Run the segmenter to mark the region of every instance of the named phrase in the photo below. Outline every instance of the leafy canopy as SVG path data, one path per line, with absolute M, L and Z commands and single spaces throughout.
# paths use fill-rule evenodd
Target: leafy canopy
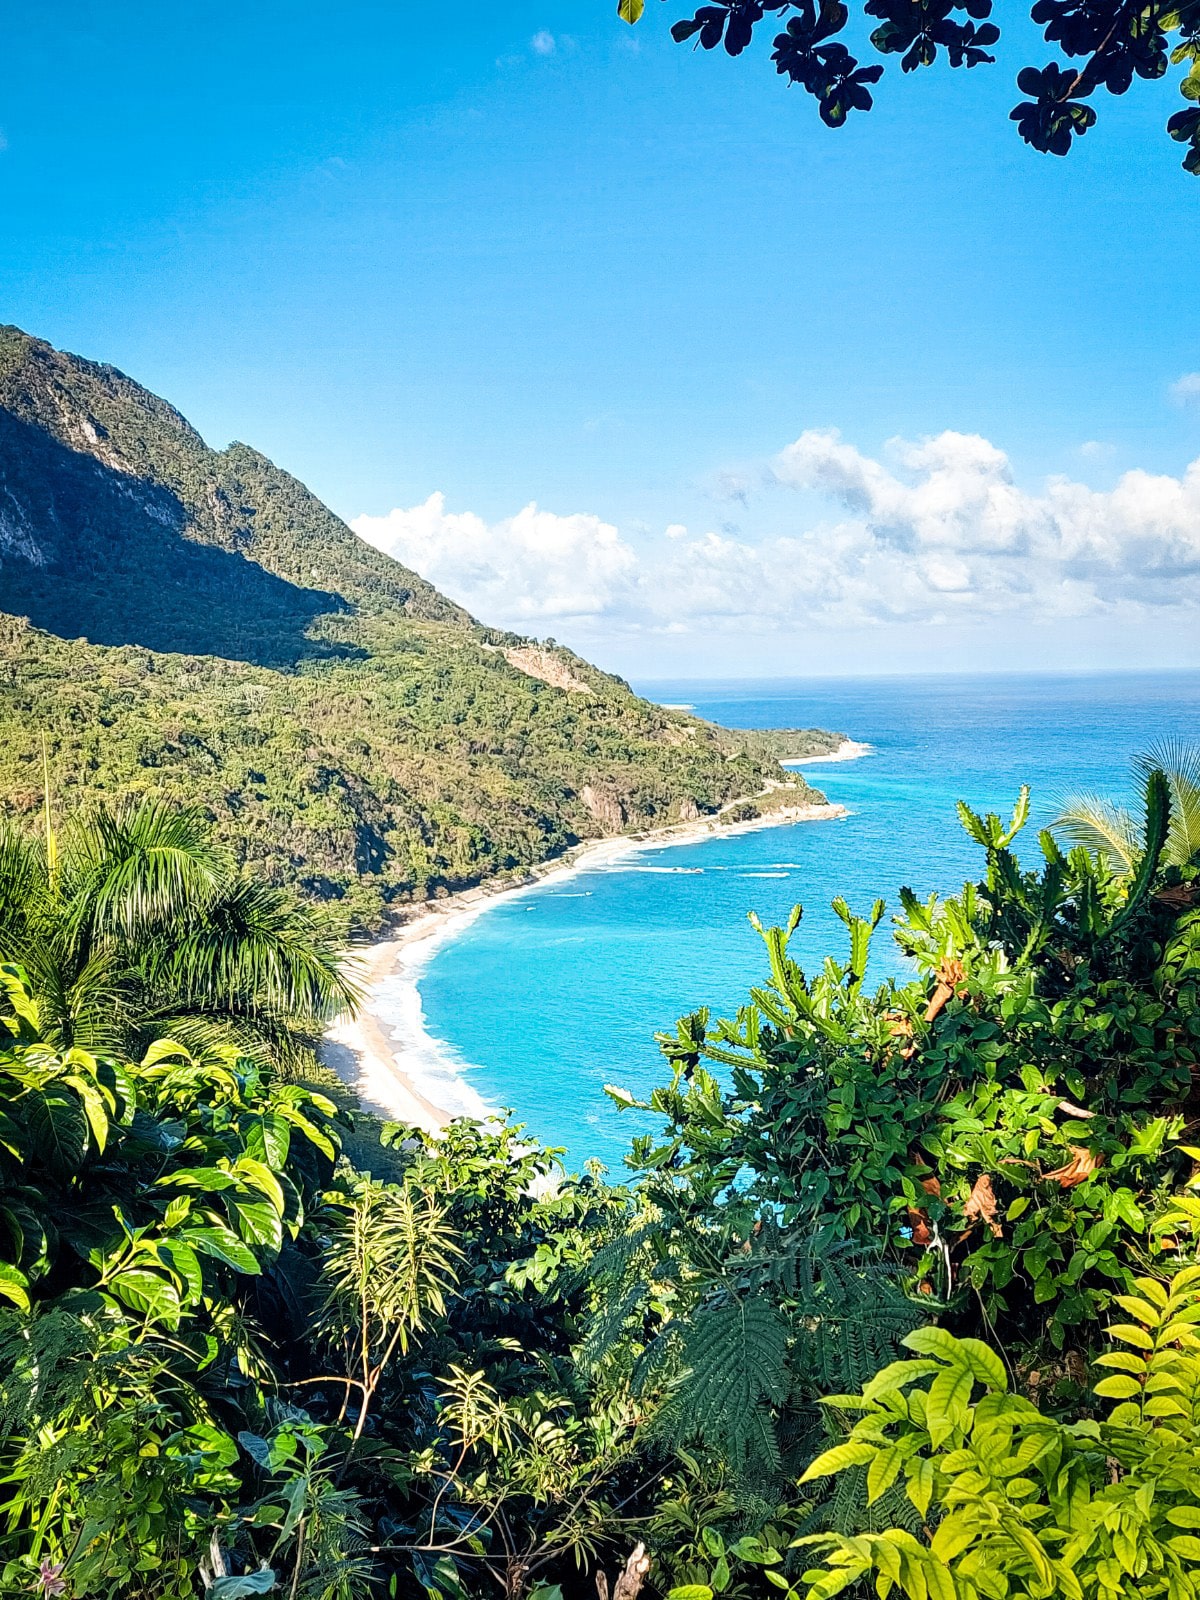
M 1154 81 L 1167 75 L 1171 66 L 1186 68 L 1179 87 L 1187 106 L 1171 115 L 1166 127 L 1171 138 L 1184 146 L 1183 167 L 1200 175 L 1200 0 L 1035 0 L 1029 14 L 1061 59 L 1022 68 L 1016 81 L 1024 98 L 1010 113 L 1021 137 L 1036 150 L 1061 156 L 1096 123 L 1096 110 L 1088 102 L 1098 89 L 1117 95 L 1127 92 L 1135 77 Z M 672 38 L 740 56 L 764 20 L 775 29 L 771 59 L 778 73 L 817 100 L 819 114 L 828 127 L 841 127 L 852 110 L 871 110 L 872 91 L 885 70 L 878 62 L 864 65 L 839 38 L 850 22 L 850 9 L 840 0 L 715 0 L 671 27 Z M 992 19 L 992 0 L 864 0 L 872 49 L 885 57 L 899 55 L 904 74 L 933 64 L 943 52 L 952 69 L 994 63 L 1001 30 Z M 644 0 L 619 0 L 618 13 L 625 22 L 636 23 L 644 13 Z

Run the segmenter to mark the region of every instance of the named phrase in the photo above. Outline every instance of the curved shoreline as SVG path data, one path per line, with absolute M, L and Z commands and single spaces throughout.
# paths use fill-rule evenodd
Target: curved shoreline
M 364 991 L 364 1003 L 357 1017 L 342 1017 L 327 1031 L 321 1057 L 358 1096 L 365 1109 L 383 1118 L 437 1133 L 456 1117 L 485 1117 L 491 1110 L 463 1075 L 450 1050 L 426 1030 L 418 985 L 421 972 L 443 941 L 457 935 L 499 901 L 529 893 L 549 883 L 567 880 L 590 868 L 609 865 L 638 852 L 687 845 L 771 827 L 841 819 L 849 814 L 841 804 L 783 806 L 763 816 L 736 823 L 720 823 L 719 815 L 634 835 L 621 835 L 590 842 L 533 869 L 517 882 L 486 884 L 425 903 L 392 937 L 351 953 Z M 381 1015 L 380 1000 L 387 998 L 387 1016 Z M 816 759 L 855 759 L 840 755 Z

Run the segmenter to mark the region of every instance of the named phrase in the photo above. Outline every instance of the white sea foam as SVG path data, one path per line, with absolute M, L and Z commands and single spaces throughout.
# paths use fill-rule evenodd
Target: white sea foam
M 667 867 L 654 865 L 634 863 L 611 864 L 603 870 L 614 872 L 632 872 L 662 874 L 702 875 L 705 869 L 698 867 Z
M 859 759 L 873 753 L 873 747 L 866 743 L 847 739 L 843 740 L 836 751 L 802 758 L 788 758 L 779 763 L 787 769 L 801 769 L 815 764 L 838 763 Z

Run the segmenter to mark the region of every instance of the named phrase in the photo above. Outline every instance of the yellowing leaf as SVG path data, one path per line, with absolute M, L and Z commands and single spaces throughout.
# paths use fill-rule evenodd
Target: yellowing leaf
M 868 1504 L 872 1504 L 882 1496 L 895 1480 L 903 1463 L 903 1456 L 899 1450 L 893 1448 L 879 1451 L 870 1463 L 867 1476 Z
M 975 1539 L 978 1528 L 978 1519 L 973 1510 L 953 1514 L 945 1518 L 938 1527 L 931 1542 L 932 1553 L 939 1561 L 948 1564 L 969 1547 Z
M 906 1492 L 910 1500 L 923 1519 L 927 1515 L 932 1496 L 935 1480 L 935 1468 L 931 1460 L 922 1458 L 910 1468 Z
M 926 1412 L 926 1424 L 933 1446 L 940 1446 L 955 1430 L 967 1426 L 970 1414 L 970 1401 L 974 1380 L 972 1372 L 965 1368 L 951 1368 L 942 1372 L 934 1381 L 928 1393 Z
M 1118 1295 L 1114 1297 L 1116 1304 L 1148 1328 L 1157 1328 L 1160 1321 L 1160 1311 L 1146 1300 L 1126 1295 Z
M 1119 1341 L 1147 1351 L 1153 1351 L 1154 1343 L 1148 1333 L 1142 1328 L 1134 1324 L 1122 1324 L 1111 1326 L 1108 1331 L 1111 1337 Z
M 1129 1352 L 1119 1352 L 1105 1353 L 1096 1359 L 1093 1365 L 1115 1369 L 1141 1377 L 1147 1370 L 1147 1364 L 1144 1359 Z
M 1134 1377 L 1122 1373 L 1105 1379 L 1095 1385 L 1095 1393 L 1102 1398 L 1121 1400 L 1132 1399 L 1141 1395 L 1142 1387 Z
M 818 1456 L 809 1466 L 798 1482 L 803 1483 L 819 1478 L 834 1475 L 851 1467 L 865 1464 L 873 1460 L 878 1452 L 875 1446 L 862 1442 L 851 1441 L 834 1447 Z

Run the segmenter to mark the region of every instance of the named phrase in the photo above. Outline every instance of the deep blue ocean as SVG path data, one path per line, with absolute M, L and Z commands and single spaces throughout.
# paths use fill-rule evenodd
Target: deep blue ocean
M 1025 854 L 1037 855 L 1036 833 L 1070 791 L 1091 790 L 1127 798 L 1130 757 L 1163 735 L 1196 736 L 1200 674 L 1180 673 L 736 682 L 641 682 L 637 691 L 735 728 L 823 726 L 869 744 L 873 753 L 853 763 L 813 765 L 809 780 L 851 811 L 845 820 L 772 828 L 689 846 L 644 850 L 628 860 L 503 900 L 436 951 L 419 980 L 425 1024 L 441 1055 L 466 1072 L 473 1087 L 492 1105 L 510 1107 L 541 1140 L 566 1147 L 571 1168 L 593 1155 L 618 1170 L 635 1124 L 601 1093 L 605 1081 L 643 1092 L 665 1074 L 652 1034 L 701 1004 L 730 1015 L 765 971 L 764 951 L 746 916 L 753 908 L 766 923 L 782 920 L 797 901 L 806 909 L 793 949 L 806 967 L 844 949 L 844 930 L 828 904 L 839 893 L 861 912 L 879 895 L 895 910 L 899 886 L 948 892 L 979 872 L 979 854 L 954 817 L 956 800 L 1008 813 L 1023 781 L 1033 787 L 1034 815 L 1023 839 Z M 879 977 L 900 967 L 884 922 L 877 936 L 874 970 Z

